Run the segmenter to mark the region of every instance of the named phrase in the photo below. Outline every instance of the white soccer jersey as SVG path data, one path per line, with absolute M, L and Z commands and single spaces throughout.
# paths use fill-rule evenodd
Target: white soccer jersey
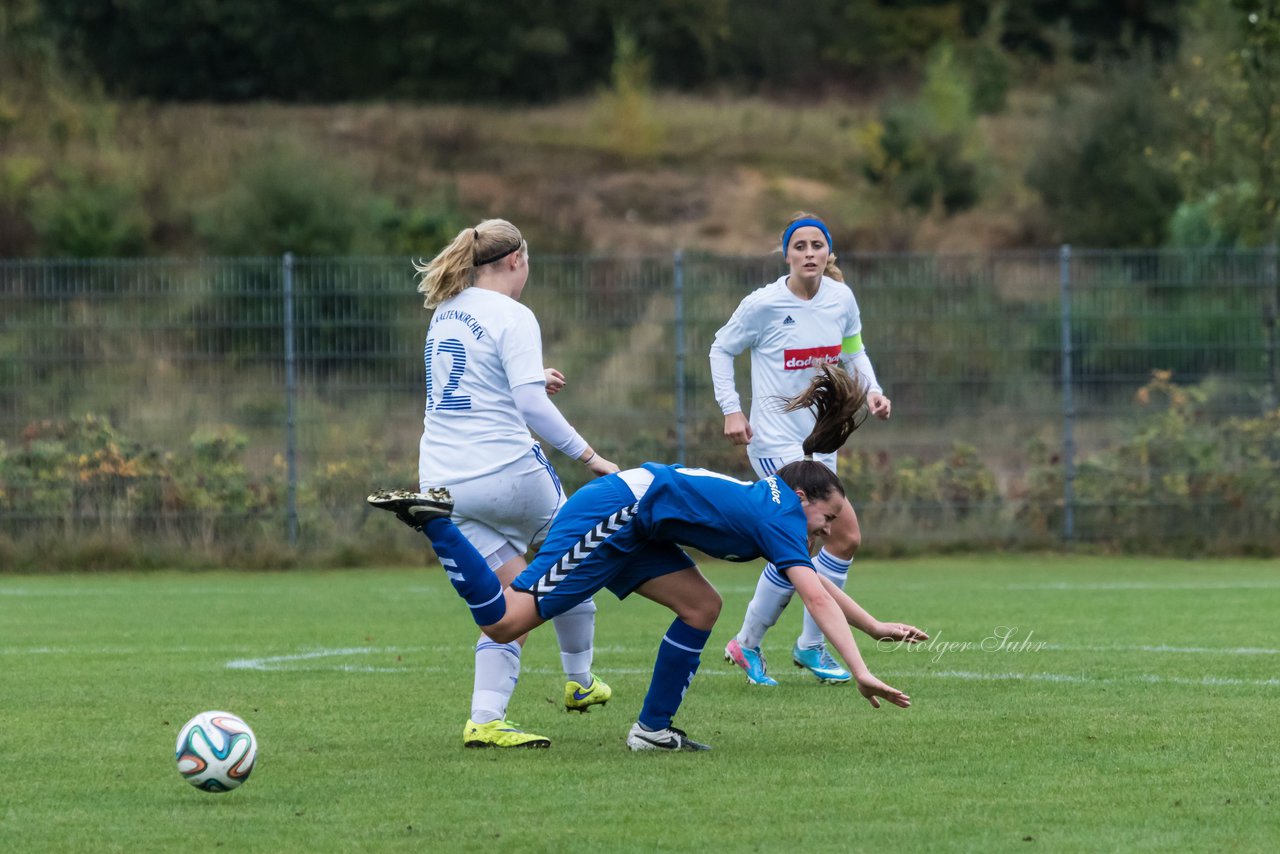
M 420 482 L 433 485 L 447 485 L 493 473 L 529 452 L 535 442 L 513 399 L 511 388 L 524 384 L 545 381 L 540 328 L 534 312 L 506 295 L 470 286 L 438 306 L 429 325 L 425 349 L 426 403 L 419 461 Z
M 751 457 L 782 457 L 792 461 L 802 456 L 801 444 L 814 426 L 814 416 L 807 409 L 785 414 L 779 399 L 795 396 L 806 388 L 817 365 L 844 360 L 849 371 L 858 373 L 868 390 L 881 391 L 859 342 L 862 329 L 859 309 L 851 289 L 845 284 L 824 276 L 813 299 L 803 301 L 788 289 L 786 275 L 746 296 L 725 325 L 717 333 L 711 349 L 712 374 L 716 397 L 725 415 L 742 410 L 734 381 L 732 359 L 747 349 L 751 350 L 752 404 L 749 418 L 754 436 L 747 450 Z M 851 352 L 842 352 L 845 340 L 853 339 Z M 859 372 L 857 361 L 866 365 L 866 370 Z

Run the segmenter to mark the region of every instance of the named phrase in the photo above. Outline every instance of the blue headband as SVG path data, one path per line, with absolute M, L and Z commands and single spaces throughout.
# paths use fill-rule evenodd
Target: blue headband
M 784 254 L 788 251 L 791 237 L 796 230 L 803 227 L 815 227 L 822 231 L 827 241 L 829 249 L 833 250 L 832 239 L 827 227 L 821 220 L 814 218 L 805 218 L 796 221 L 789 226 L 784 234 L 782 246 Z

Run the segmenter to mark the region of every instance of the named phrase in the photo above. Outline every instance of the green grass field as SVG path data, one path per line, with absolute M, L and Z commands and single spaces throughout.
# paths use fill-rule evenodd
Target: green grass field
M 788 662 L 801 613 L 796 602 L 765 641 L 778 689 L 749 688 L 718 654 L 739 624 L 758 566 L 709 565 L 706 572 L 725 597 L 725 609 L 677 723 L 716 748 L 707 754 L 633 755 L 624 748 L 668 615 L 652 603 L 600 596 L 596 669 L 616 689 L 614 702 L 585 716 L 565 714 L 559 702 L 564 685 L 551 628 L 534 633 L 510 716 L 555 741 L 550 751 L 471 751 L 460 747 L 470 690 L 473 625 L 439 570 L 0 577 L 0 851 L 505 851 L 1190 850 L 1274 850 L 1280 835 L 1280 562 L 1002 556 L 859 562 L 851 575 L 849 591 L 877 616 L 915 622 L 935 635 L 929 649 L 884 649 L 858 636 L 873 672 L 912 695 L 914 708 L 873 710 L 847 686 L 821 687 Z M 260 742 L 259 765 L 243 788 L 221 796 L 201 793 L 179 779 L 172 755 L 177 729 L 195 712 L 214 708 L 233 710 L 254 726 Z

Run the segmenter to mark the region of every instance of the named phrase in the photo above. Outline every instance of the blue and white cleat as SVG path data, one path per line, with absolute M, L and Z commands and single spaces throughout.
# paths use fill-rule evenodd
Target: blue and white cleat
M 794 647 L 792 653 L 793 661 L 796 667 L 809 670 L 823 684 L 842 684 L 851 680 L 851 673 L 839 664 L 831 655 L 825 645 L 819 647 L 803 649 L 798 646 Z
M 744 648 L 735 637 L 725 647 L 725 661 L 736 665 L 745 671 L 748 684 L 763 686 L 776 686 L 778 682 L 768 675 L 765 657 L 759 648 Z

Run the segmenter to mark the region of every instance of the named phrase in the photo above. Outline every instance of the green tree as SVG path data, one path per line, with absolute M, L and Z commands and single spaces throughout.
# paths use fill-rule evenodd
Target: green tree
M 938 206 L 949 215 L 974 207 L 979 197 L 982 167 L 985 151 L 975 118 L 972 91 L 967 75 L 957 62 L 952 46 L 944 41 L 931 52 L 923 83 L 915 100 L 889 105 L 880 120 L 872 122 L 857 132 L 863 155 L 863 174 L 897 203 L 926 211 Z
M 1059 240 L 1091 247 L 1152 247 L 1164 244 L 1168 223 L 1181 198 L 1177 181 L 1159 152 L 1175 131 L 1155 68 L 1150 63 L 1135 61 L 1113 67 L 1099 90 L 1060 103 L 1050 121 L 1054 135 L 1041 146 L 1027 173 L 1027 183 L 1039 192 L 1055 224 Z
M 1188 12 L 1187 32 L 1196 34 L 1186 42 L 1176 67 L 1175 83 L 1170 89 L 1171 102 L 1179 107 L 1182 141 L 1173 161 L 1189 202 L 1179 213 L 1181 220 L 1194 225 L 1207 243 L 1258 245 L 1274 244 L 1280 237 L 1280 83 L 1280 0 L 1230 0 L 1229 4 L 1204 0 Z M 1195 236 L 1188 227 L 1187 243 Z

